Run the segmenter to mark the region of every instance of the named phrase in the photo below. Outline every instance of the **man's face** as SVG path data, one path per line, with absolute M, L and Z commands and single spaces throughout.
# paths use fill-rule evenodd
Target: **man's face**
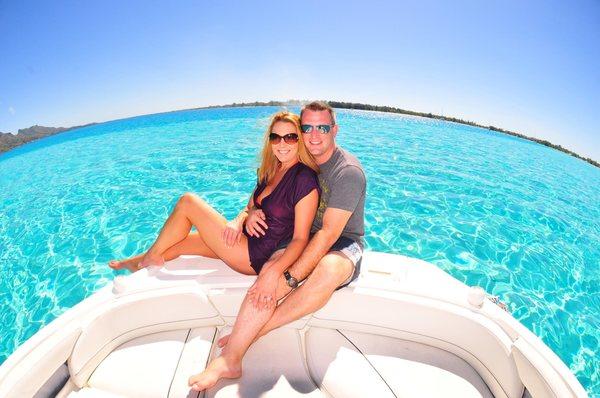
M 338 129 L 337 125 L 333 126 L 328 134 L 321 133 L 315 126 L 322 125 L 331 125 L 333 121 L 329 112 L 325 110 L 319 111 L 306 110 L 302 116 L 301 125 L 310 125 L 314 127 L 310 133 L 303 133 L 303 137 L 305 145 L 308 150 L 314 157 L 317 163 L 321 164 L 327 161 L 331 156 L 335 149 L 335 139 Z

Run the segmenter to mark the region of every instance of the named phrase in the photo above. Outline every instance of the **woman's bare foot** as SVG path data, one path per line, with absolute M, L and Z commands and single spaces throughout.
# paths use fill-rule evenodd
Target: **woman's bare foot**
M 139 263 L 138 265 L 138 269 L 141 269 L 150 266 L 163 266 L 165 262 L 163 256 L 152 253 L 149 250 L 143 257 Z
M 230 334 L 224 336 L 219 339 L 218 340 L 217 345 L 218 343 L 218 347 L 222 348 L 226 346 L 230 337 Z
M 242 374 L 241 362 L 237 361 L 229 360 L 222 356 L 219 356 L 209 363 L 208 367 L 201 373 L 191 376 L 188 381 L 188 385 L 195 391 L 203 391 L 215 385 L 220 378 L 239 378 Z
M 111 268 L 117 270 L 123 269 L 127 269 L 132 272 L 139 270 L 138 265 L 143 257 L 144 256 L 140 255 L 123 260 L 112 260 L 108 263 Z

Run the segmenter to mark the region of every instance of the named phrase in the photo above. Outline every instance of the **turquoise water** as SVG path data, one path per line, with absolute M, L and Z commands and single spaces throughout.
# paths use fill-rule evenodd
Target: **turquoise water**
M 600 394 L 600 361 L 597 356 L 600 331 L 600 169 L 547 147 L 478 128 L 419 118 L 372 112 L 339 111 L 339 143 L 361 159 L 369 179 L 366 215 L 366 242 L 369 249 L 408 255 L 434 263 L 468 285 L 480 285 L 506 302 L 514 316 L 545 341 L 568 365 L 591 395 Z M 149 246 L 178 197 L 186 191 L 196 192 L 228 217 L 233 217 L 246 202 L 254 185 L 260 137 L 274 108 L 233 108 L 178 112 L 132 118 L 83 128 L 38 141 L 0 156 L 0 362 L 39 329 L 107 283 L 116 275 L 106 265 L 108 260 L 139 253 Z

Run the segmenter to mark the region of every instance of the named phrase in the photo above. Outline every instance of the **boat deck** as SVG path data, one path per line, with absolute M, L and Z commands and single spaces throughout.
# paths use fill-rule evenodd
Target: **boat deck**
M 261 338 L 251 346 L 243 361 L 243 377 L 233 380 L 223 380 L 209 390 L 199 394 L 187 386 L 188 377 L 202 371 L 210 360 L 220 354 L 216 344 L 220 336 L 230 332 L 248 288 L 256 278 L 235 273 L 221 261 L 194 256 L 178 259 L 160 268 L 152 267 L 115 280 L 65 313 L 28 340 L 0 368 L 0 397 L 99 397 L 286 397 L 299 396 L 364 397 L 415 397 L 582 398 L 588 396 L 570 371 L 539 339 L 508 314 L 486 298 L 482 290 L 468 287 L 433 265 L 417 259 L 384 253 L 366 252 L 360 279 L 335 293 L 323 308 Z
M 229 328 L 218 330 L 212 326 L 202 328 L 174 330 L 150 334 L 132 339 L 112 351 L 93 372 L 85 387 L 68 395 L 76 398 L 99 397 L 160 397 L 164 398 L 187 397 L 292 397 L 296 396 L 325 397 L 362 397 L 366 396 L 387 397 L 494 397 L 477 372 L 462 359 L 444 350 L 422 344 L 390 337 L 333 329 L 313 327 L 303 330 L 288 328 L 279 329 L 260 339 L 250 348 L 243 362 L 243 377 L 235 380 L 222 380 L 214 387 L 203 393 L 192 391 L 187 385 L 188 376 L 203 370 L 210 358 L 220 353 L 215 344 L 219 336 L 230 332 Z

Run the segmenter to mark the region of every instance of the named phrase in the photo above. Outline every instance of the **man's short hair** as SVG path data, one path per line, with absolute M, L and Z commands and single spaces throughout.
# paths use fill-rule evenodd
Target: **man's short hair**
M 306 110 L 315 111 L 325 111 L 329 112 L 332 122 L 333 126 L 336 124 L 335 111 L 330 105 L 323 101 L 314 101 L 303 106 L 300 113 L 300 119 Z

